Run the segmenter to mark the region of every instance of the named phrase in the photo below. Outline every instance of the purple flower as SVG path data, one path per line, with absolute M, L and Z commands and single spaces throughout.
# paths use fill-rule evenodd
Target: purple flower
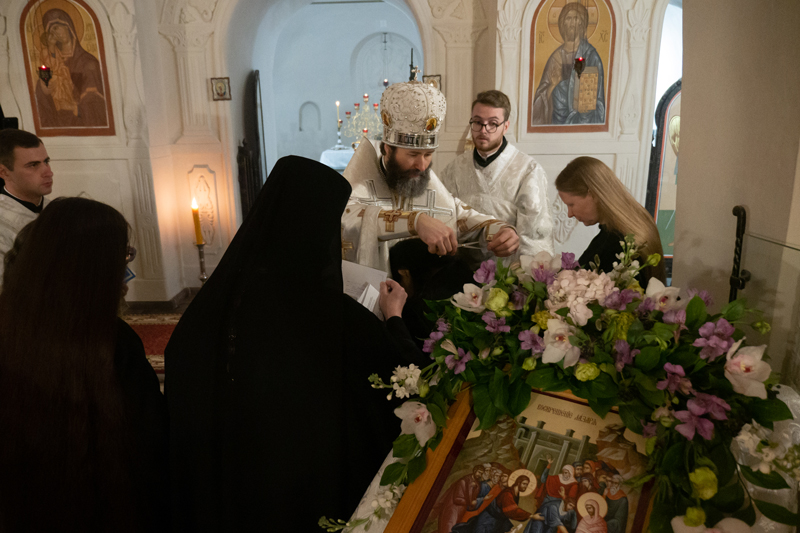
M 642 419 L 641 422 L 643 427 L 643 431 L 642 435 L 646 438 L 649 438 L 655 436 L 657 430 L 658 424 L 654 423 L 647 423 Z
M 436 342 L 441 339 L 445 334 L 439 331 L 435 331 L 430 334 L 430 338 L 424 341 L 422 350 L 426 353 L 431 353 Z
M 669 390 L 669 392 L 674 394 L 678 390 L 687 396 L 692 390 L 691 381 L 685 377 L 685 372 L 682 366 L 678 365 L 674 365 L 670 363 L 665 363 L 664 368 L 667 372 L 667 378 L 657 383 L 657 388 L 660 390 Z
M 486 330 L 493 333 L 497 333 L 510 332 L 510 326 L 505 325 L 505 317 L 497 319 L 495 313 L 490 311 L 488 311 L 482 316 L 482 320 L 487 324 Z
M 719 420 L 728 420 L 726 412 L 731 409 L 730 405 L 719 397 L 707 393 L 696 392 L 695 397 L 687 402 L 687 406 L 690 411 L 697 416 L 708 414 L 712 419 Z
M 706 290 L 688 289 L 687 292 L 687 299 L 690 300 L 695 296 L 699 296 L 703 301 L 707 307 L 713 306 L 714 300 L 710 293 Z
M 525 330 L 519 333 L 518 338 L 522 342 L 520 347 L 524 350 L 531 350 L 533 354 L 543 353 L 544 349 L 544 342 L 542 338 L 534 333 L 530 330 Z
M 483 284 L 488 283 L 494 279 L 496 270 L 496 265 L 495 261 L 491 260 L 487 260 L 482 262 L 478 270 L 474 274 L 473 278 L 477 283 L 481 283 Z
M 635 356 L 639 354 L 641 350 L 635 349 L 631 351 L 628 343 L 624 340 L 617 340 L 614 347 L 616 354 L 616 359 L 615 368 L 620 372 L 627 365 L 633 363 Z
M 603 305 L 607 308 L 620 311 L 624 311 L 627 305 L 633 301 L 634 297 L 638 295 L 638 293 L 631 289 L 623 289 L 625 290 L 613 292 L 605 298 Z
M 706 440 L 710 440 L 713 435 L 713 423 L 709 420 L 698 416 L 688 410 L 684 411 L 679 411 L 675 412 L 675 418 L 683 422 L 675 427 L 676 430 L 689 440 L 693 439 L 697 432 Z
M 458 348 L 458 355 L 448 355 L 445 359 L 445 364 L 449 369 L 454 370 L 454 374 L 461 374 L 465 369 L 467 362 L 473 359 L 473 355 L 470 351 L 465 353 L 462 348 Z
M 736 329 L 726 319 L 720 318 L 717 323 L 709 322 L 700 327 L 699 332 L 701 337 L 694 341 L 693 346 L 702 348 L 699 355 L 703 359 L 708 359 L 712 361 L 727 351 L 732 346 L 734 341 L 731 337 Z
M 535 281 L 544 283 L 549 286 L 551 284 L 555 281 L 556 272 L 552 271 L 542 268 L 537 268 L 532 270 L 532 275 Z
M 646 315 L 655 310 L 655 301 L 650 298 L 645 298 L 640 304 L 637 309 L 637 312 L 641 315 Z
M 510 302 L 513 306 L 513 310 L 521 310 L 524 306 L 527 299 L 528 295 L 527 291 L 519 290 L 515 290 L 510 296 Z
M 575 253 L 561 253 L 561 261 L 562 269 L 567 270 L 571 270 L 575 269 L 579 267 L 578 261 L 575 261 Z
M 451 329 L 450 324 L 446 322 L 443 318 L 439 318 L 436 323 L 437 330 L 440 332 L 446 333 L 450 331 Z
M 669 324 L 680 324 L 682 327 L 679 329 L 685 329 L 686 314 L 685 310 L 670 310 L 665 312 L 663 316 L 663 322 Z

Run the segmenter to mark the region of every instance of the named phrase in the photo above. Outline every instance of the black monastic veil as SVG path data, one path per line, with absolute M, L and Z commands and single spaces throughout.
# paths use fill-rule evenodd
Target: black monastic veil
M 399 421 L 391 411 L 398 404 L 387 401 L 384 392 L 371 389 L 367 379 L 373 371 L 388 379 L 395 365 L 424 364 L 423 354 L 416 349 L 399 317 L 383 323 L 342 292 L 340 219 L 352 188 L 345 179 L 328 167 L 307 159 L 291 156 L 278 161 L 255 203 L 212 276 L 198 294 L 178 324 L 166 350 L 166 392 L 170 414 L 172 521 L 174 531 L 317 531 L 320 515 L 348 519 L 399 433 Z

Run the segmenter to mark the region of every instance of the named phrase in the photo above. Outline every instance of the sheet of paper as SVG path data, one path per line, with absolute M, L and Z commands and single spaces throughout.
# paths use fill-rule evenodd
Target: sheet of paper
M 384 319 L 380 308 L 379 301 L 380 295 L 379 290 L 372 286 L 371 284 L 367 284 L 361 296 L 358 301 L 360 303 L 366 308 L 372 311 L 381 319 Z
M 344 286 L 344 292 L 360 303 L 365 304 L 362 300 L 362 295 L 365 295 L 365 290 L 370 286 L 374 289 L 375 293 L 374 302 L 372 306 L 364 305 L 377 316 L 382 319 L 382 314 L 379 307 L 379 291 L 380 283 L 386 280 L 387 276 L 386 272 L 347 261 L 342 261 L 342 271 Z

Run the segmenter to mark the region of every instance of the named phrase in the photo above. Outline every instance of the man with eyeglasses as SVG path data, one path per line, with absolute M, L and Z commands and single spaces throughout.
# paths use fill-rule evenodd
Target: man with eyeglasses
M 547 179 L 543 168 L 530 156 L 521 152 L 508 143 L 504 135 L 509 126 L 510 102 L 505 94 L 495 89 L 479 93 L 472 106 L 471 131 L 475 149 L 459 156 L 445 168 L 442 174 L 442 181 L 450 192 L 480 212 L 488 214 L 515 227 L 520 237 L 520 254 L 533 255 L 542 251 L 554 254 L 553 227 L 547 196 Z M 490 256 L 478 250 L 464 250 L 463 255 L 473 268 Z
M 380 143 L 362 139 L 343 175 L 352 186 L 351 198 L 342 217 L 342 259 L 389 272 L 389 248 L 400 239 L 418 236 L 428 247 L 428 251 L 439 256 L 454 255 L 460 244 L 479 248 L 488 255 L 502 257 L 512 255 L 518 248 L 519 238 L 512 225 L 476 211 L 448 192 L 430 168 L 433 154 L 438 145 L 438 132 L 445 118 L 446 106 L 444 95 L 433 86 L 415 80 L 388 86 L 381 97 L 381 116 L 384 127 Z
M 0 283 L 2 283 L 5 255 L 12 247 L 17 234 L 22 228 L 38 216 L 45 204 L 44 197 L 52 192 L 53 174 L 50 168 L 50 159 L 42 141 L 34 134 L 19 129 L 2 129 L 0 133 L 0 177 L 3 181 L 0 191 Z

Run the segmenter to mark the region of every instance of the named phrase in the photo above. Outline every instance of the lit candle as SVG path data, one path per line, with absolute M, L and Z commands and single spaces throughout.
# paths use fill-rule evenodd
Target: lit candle
M 191 206 L 192 210 L 193 219 L 196 238 L 196 244 L 202 245 L 204 242 L 202 233 L 201 228 L 199 214 L 199 208 L 195 198 L 193 198 Z
M 355 108 L 357 112 L 359 109 L 360 104 L 359 103 L 355 103 L 354 105 L 354 109 Z
M 379 105 L 378 103 L 374 103 L 373 106 L 374 110 L 377 112 Z
M 363 129 L 363 134 L 366 136 L 368 132 L 368 129 L 366 128 Z
M 365 93 L 364 96 L 364 100 L 367 101 L 368 101 L 368 97 L 369 98 L 367 93 Z
M 340 116 L 339 113 L 340 102 L 338 101 L 336 101 L 335 104 L 336 104 L 337 112 L 337 119 L 340 123 L 341 121 L 339 119 Z
M 389 83 L 388 79 L 384 79 L 383 82 L 384 87 L 388 87 Z

